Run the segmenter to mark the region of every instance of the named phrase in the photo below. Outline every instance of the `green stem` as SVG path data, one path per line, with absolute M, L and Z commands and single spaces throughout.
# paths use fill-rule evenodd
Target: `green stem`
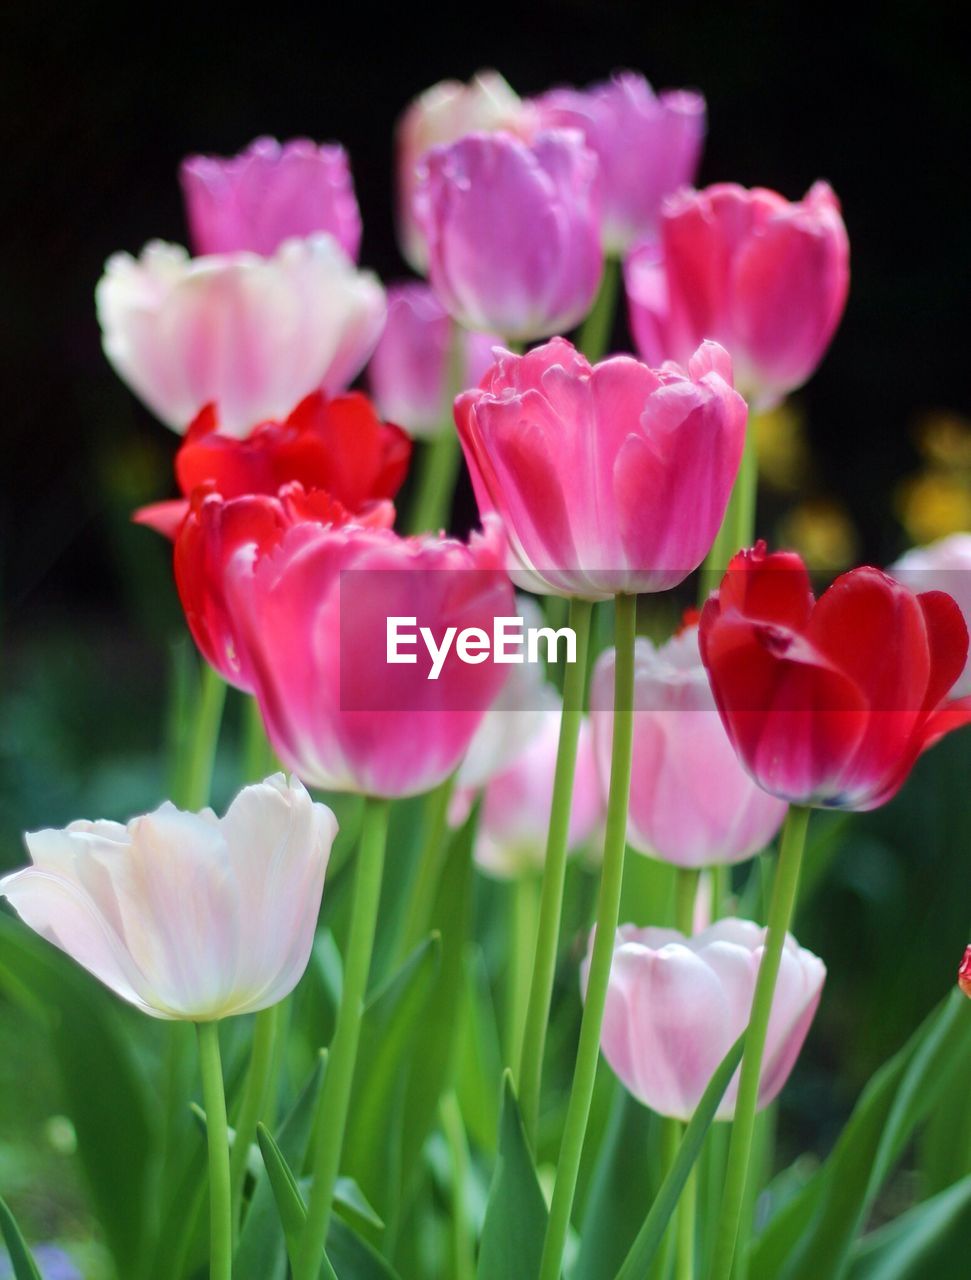
M 197 1023 L 198 1040 L 208 1144 L 210 1222 L 210 1280 L 231 1280 L 233 1238 L 228 1128 L 217 1021 Z
M 268 1123 L 267 1106 L 273 1079 L 273 1069 L 281 1006 L 275 1005 L 258 1013 L 254 1020 L 251 1056 L 235 1130 L 235 1137 L 231 1152 L 230 1169 L 232 1196 L 232 1215 L 234 1234 L 239 1232 L 244 1187 L 248 1156 L 256 1137 L 257 1124 L 261 1121 Z
M 246 783 L 262 781 L 277 770 L 278 766 L 273 749 L 268 740 L 257 700 L 253 697 L 244 695 L 242 769 L 243 777 Z
M 693 933 L 695 903 L 701 874 L 699 869 L 678 867 L 676 875 L 676 928 L 687 937 L 691 937 Z
M 616 657 L 612 752 L 599 906 L 587 984 L 574 1076 L 564 1127 L 540 1271 L 540 1280 L 559 1280 L 599 1057 L 601 1029 L 618 922 L 623 875 L 631 769 L 634 680 L 634 647 L 636 628 L 636 596 L 619 595 L 616 599 Z
M 717 1233 L 711 1280 L 730 1280 L 749 1170 L 763 1054 L 774 993 L 785 939 L 794 909 L 810 811 L 803 807 L 791 806 L 786 820 L 770 906 L 763 955 L 757 978 L 749 1027 L 747 1032 Z
M 177 804 L 190 811 L 198 810 L 208 803 L 227 685 L 214 669 L 204 662 L 201 669 L 195 716 L 186 751 L 184 770 L 180 768 Z
M 317 1280 L 329 1225 L 334 1189 L 338 1175 L 376 929 L 387 836 L 389 809 L 387 800 L 369 799 L 366 804 L 357 858 L 351 918 L 340 1004 L 315 1121 L 314 1136 L 313 1176 L 307 1220 L 299 1248 L 294 1280 Z
M 543 1062 L 562 911 L 570 817 L 578 741 L 582 718 L 592 606 L 588 601 L 573 599 L 570 603 L 569 624 L 576 636 L 576 661 L 567 667 L 564 683 L 562 714 L 555 770 L 550 822 L 547 836 L 531 987 L 528 1000 L 519 1069 L 519 1097 L 526 1132 L 535 1148 L 539 1111 Z
M 619 259 L 607 256 L 596 299 L 579 332 L 577 345 L 590 362 L 594 363 L 605 355 L 612 335 L 621 271 Z
M 462 455 L 455 427 L 449 421 L 438 435 L 423 442 L 417 469 L 416 490 L 408 522 L 408 531 L 413 534 L 444 529 L 449 525 L 454 487 Z
M 685 1183 L 675 1213 L 674 1241 L 676 1280 L 694 1280 L 695 1225 L 697 1210 L 697 1174 L 693 1168 Z M 701 873 L 697 868 L 677 868 L 675 880 L 675 928 L 689 939 L 693 934 L 695 903 Z M 678 1120 L 669 1119 L 664 1122 L 669 1131 L 674 1153 L 667 1169 L 672 1167 L 684 1133 L 684 1125 Z
M 408 903 L 405 916 L 401 924 L 396 957 L 400 964 L 425 936 L 447 852 L 448 811 L 455 784 L 455 775 L 453 774 L 426 796 L 425 803 L 425 818 L 422 847 L 417 869 L 408 892 Z
M 440 1116 L 452 1163 L 453 1191 L 452 1204 L 453 1252 L 453 1275 L 456 1280 L 475 1280 L 475 1249 L 466 1206 L 466 1189 L 469 1173 L 469 1150 L 460 1108 L 455 1093 L 450 1091 L 442 1097 L 440 1104 Z
M 517 1064 L 520 1059 L 531 981 L 532 967 L 538 923 L 540 882 L 535 874 L 527 871 L 512 883 L 512 938 L 507 952 L 509 956 L 506 1008 L 506 1064 Z
M 750 413 L 746 428 L 744 448 L 738 472 L 721 527 L 701 570 L 699 582 L 699 603 L 703 604 L 710 592 L 717 588 L 732 558 L 741 548 L 750 546 L 754 540 L 758 475 L 757 430 L 755 415 Z

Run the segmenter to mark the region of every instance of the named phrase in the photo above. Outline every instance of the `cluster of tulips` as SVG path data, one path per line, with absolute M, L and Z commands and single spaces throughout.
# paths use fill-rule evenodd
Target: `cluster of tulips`
M 558 1280 L 572 1265 L 571 1229 L 600 1053 L 632 1096 L 669 1121 L 667 1176 L 619 1275 L 701 1277 L 692 1162 L 711 1123 L 731 1121 L 704 1275 L 731 1280 L 750 1234 L 755 1117 L 784 1087 L 820 1001 L 826 968 L 789 934 L 811 809 L 874 809 L 899 791 L 921 751 L 971 719 L 971 701 L 958 698 L 968 656 L 968 626 L 951 594 L 912 589 L 927 563 L 852 570 L 816 598 L 802 559 L 756 540 L 754 414 L 773 408 L 812 375 L 837 328 L 848 292 L 848 240 L 835 194 L 820 181 L 799 201 L 726 183 L 692 190 L 705 132 L 705 101 L 693 91 L 655 93 L 639 74 L 523 100 L 494 72 L 466 84 L 440 83 L 409 105 L 397 129 L 398 223 L 403 254 L 420 277 L 385 288 L 357 263 L 362 227 L 346 153 L 339 146 L 260 139 L 234 159 L 191 157 L 181 169 L 192 252 L 163 243 L 111 258 L 96 293 L 106 357 L 135 394 L 182 439 L 174 463 L 179 495 L 135 514 L 174 544 L 174 577 L 189 629 L 208 666 L 207 707 L 226 683 L 252 697 L 280 771 L 241 791 L 224 816 L 165 805 L 128 823 L 81 821 L 26 836 L 32 864 L 0 881 L 0 891 L 25 923 L 147 1015 L 197 1023 L 209 1162 L 210 1276 L 227 1280 L 252 1201 L 252 1161 L 263 1161 L 273 1184 L 293 1278 L 355 1280 L 328 1252 L 386 871 L 390 804 L 426 795 L 423 848 L 408 884 L 399 954 L 422 943 L 448 850 L 460 836 L 481 874 L 522 885 L 517 987 L 501 1052 L 524 1153 L 537 1159 L 554 977 L 568 954 L 562 934 L 568 856 L 583 851 L 599 889 L 574 993 L 583 1013 L 537 1248 L 521 1243 L 516 1213 L 503 1224 L 516 1261 L 497 1271 L 495 1240 L 471 1241 L 454 1274 Z M 279 1010 L 309 965 L 337 818 L 304 788 L 364 796 L 337 1010 L 308 1146 L 291 1172 L 266 1128 L 273 1092 L 267 1045 L 283 1034 Z M 627 851 L 675 867 L 676 927 L 636 927 L 619 920 Z M 573 637 L 563 676 L 486 651 L 497 618 L 524 617 L 550 642 Z M 244 1102 L 229 1131 L 220 1056 L 219 1020 L 257 1013 Z M 733 915 L 731 867 L 762 852 L 782 832 L 766 926 Z M 638 633 L 638 599 L 670 591 L 700 568 L 700 605 L 660 644 Z M 463 541 L 444 534 L 463 455 L 482 528 Z M 440 646 L 389 661 L 388 621 L 404 619 Z M 638 354 L 608 354 L 622 292 Z M 409 478 L 408 533 L 397 532 L 394 499 Z M 481 638 L 478 652 L 439 644 L 448 631 Z M 368 392 L 347 389 L 363 371 Z

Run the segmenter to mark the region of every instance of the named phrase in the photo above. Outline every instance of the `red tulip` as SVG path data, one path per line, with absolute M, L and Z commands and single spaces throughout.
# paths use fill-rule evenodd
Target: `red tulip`
M 795 804 L 856 810 L 872 809 L 888 801 L 901 787 L 918 756 L 947 732 L 971 721 L 971 700 L 946 700 L 963 669 L 968 651 L 968 631 L 956 602 L 942 591 L 915 594 L 878 569 L 863 566 L 842 576 L 816 601 L 805 565 L 794 552 L 767 554 L 764 542 L 734 557 L 718 591 L 705 604 L 700 625 L 701 654 L 722 720 L 744 767 L 764 789 Z
M 399 427 L 380 421 L 367 397 L 357 392 L 329 398 L 319 392 L 306 396 L 284 422 L 264 422 L 243 440 L 219 432 L 215 406 L 207 406 L 193 422 L 177 455 L 174 469 L 184 499 L 150 505 L 136 512 L 135 519 L 173 539 L 189 510 L 188 498 L 196 488 L 208 486 L 226 499 L 252 494 L 276 495 L 284 485 L 296 481 L 308 492 L 324 489 L 344 512 L 359 514 L 373 502 L 393 498 L 406 475 L 412 442 Z
M 282 487 L 276 496 L 256 493 L 225 499 L 221 494 L 199 487 L 185 504 L 188 513 L 181 519 L 175 536 L 174 565 L 176 583 L 188 626 L 204 658 L 232 685 L 250 691 L 250 682 L 244 669 L 235 629 L 224 595 L 225 572 L 232 557 L 244 547 L 255 558 L 276 546 L 289 528 L 303 520 L 336 527 L 351 521 L 349 512 L 325 490 L 306 492 L 298 482 Z M 364 515 L 354 517 L 355 523 L 390 529 L 395 511 L 389 500 L 372 503 Z

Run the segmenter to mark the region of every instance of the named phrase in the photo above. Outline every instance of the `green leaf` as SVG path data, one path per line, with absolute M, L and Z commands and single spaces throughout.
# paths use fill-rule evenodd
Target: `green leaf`
M 754 1246 L 750 1259 L 749 1280 L 817 1280 L 821 1275 L 837 1280 L 846 1273 L 853 1244 L 863 1227 L 877 1195 L 920 1123 L 927 1117 L 971 1053 L 971 1012 L 962 996 L 954 991 L 926 1020 L 905 1045 L 870 1081 L 829 1158 L 805 1187 L 771 1221 Z
M 150 1252 L 149 1174 L 156 1155 L 158 1133 L 148 1087 L 132 1046 L 139 1033 L 134 1012 L 127 1022 L 120 1002 L 84 971 L 6 912 L 0 912 L 0 985 L 16 1000 L 26 988 L 32 998 L 22 1006 L 32 1015 L 42 1006 L 54 1060 L 61 1073 L 63 1109 L 76 1128 L 79 1156 L 90 1190 L 93 1207 L 121 1276 L 140 1277 Z
M 441 943 L 436 934 L 421 943 L 394 976 L 372 996 L 364 1013 L 342 1163 L 343 1172 L 354 1178 L 385 1219 L 393 1215 L 400 1187 L 400 1167 L 389 1147 L 389 1136 L 400 1132 L 404 1090 L 409 1066 L 417 1048 L 426 1035 L 424 1015 L 440 963 Z
M 44 1280 L 25 1242 L 14 1217 L 5 1201 L 0 1196 L 0 1227 L 12 1264 L 14 1280 Z
M 461 1063 L 456 1073 L 456 1090 L 467 1132 L 471 1140 L 489 1152 L 496 1150 L 501 1093 L 497 1083 L 501 1080 L 503 1065 L 496 1015 L 483 953 L 477 946 L 470 945 L 465 954 L 464 966 L 466 985 L 464 1000 L 465 1016 L 462 1031 Z
M 306 1208 L 295 1178 L 273 1137 L 264 1125 L 257 1124 L 257 1138 L 274 1198 L 285 1239 L 287 1252 L 291 1265 L 295 1267 L 300 1237 L 307 1215 Z
M 234 1280 L 276 1280 L 285 1269 L 284 1240 L 268 1175 L 264 1174 L 257 1179 L 244 1222 L 234 1264 Z M 279 1127 L 276 1143 L 278 1150 L 288 1165 L 301 1167 L 307 1150 L 325 1067 L 326 1053 L 321 1053 L 290 1112 Z
M 943 1192 L 918 1205 L 858 1243 L 849 1272 L 850 1280 L 924 1280 L 928 1277 L 943 1280 L 967 1276 L 971 1243 L 971 1175 Z
M 335 1190 L 335 1206 L 348 1221 L 353 1219 L 380 1231 L 384 1229 L 385 1223 L 367 1199 L 358 1184 L 351 1178 L 342 1176 L 337 1179 Z
M 613 1280 L 629 1249 L 644 1218 L 645 1207 L 656 1184 L 652 1144 L 653 1131 L 658 1127 L 658 1117 L 629 1094 L 618 1082 L 614 1081 L 614 1095 L 606 1131 L 600 1146 L 583 1215 L 578 1257 L 571 1272 L 571 1280 Z
M 540 1264 L 548 1214 L 526 1137 L 510 1075 L 506 1071 L 499 1131 L 499 1148 L 484 1219 L 477 1274 L 478 1280 L 535 1280 Z
M 400 1280 L 391 1264 L 339 1217 L 332 1216 L 328 1231 L 327 1248 L 327 1258 L 334 1274 L 335 1280 Z
M 641 1280 L 647 1274 L 684 1187 L 700 1153 L 706 1135 L 713 1121 L 722 1098 L 742 1058 L 745 1036 L 744 1032 L 729 1051 L 712 1077 L 686 1129 L 673 1163 L 658 1192 L 640 1231 L 617 1276 L 617 1280 Z

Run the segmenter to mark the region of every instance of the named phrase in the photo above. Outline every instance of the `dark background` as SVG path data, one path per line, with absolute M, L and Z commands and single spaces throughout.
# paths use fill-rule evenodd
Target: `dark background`
M 845 319 L 824 365 L 800 397 L 822 486 L 851 507 L 866 558 L 885 562 L 903 540 L 889 509 L 894 484 L 915 465 L 912 425 L 926 410 L 968 408 L 967 326 L 971 252 L 961 172 L 966 158 L 971 82 L 945 7 L 887 3 L 872 17 L 847 5 L 836 23 L 792 5 L 650 5 L 561 0 L 508 7 L 467 3 L 437 12 L 415 3 L 398 7 L 266 6 L 252 22 L 244 9 L 130 6 L 108 0 L 83 13 L 68 6 L 19 5 L 8 22 L 0 75 L 4 137 L 0 296 L 3 405 L 0 558 L 8 627 L 18 628 L 53 610 L 117 609 L 126 597 L 126 562 L 152 556 L 148 532 L 124 529 L 124 506 L 166 488 L 174 439 L 121 387 L 101 354 L 92 293 L 106 256 L 118 248 L 136 251 L 152 236 L 185 241 L 176 172 L 181 156 L 195 150 L 231 154 L 261 132 L 339 140 L 349 148 L 365 227 L 362 260 L 388 279 L 402 273 L 391 217 L 391 131 L 396 115 L 411 96 L 438 79 L 496 65 L 524 95 L 558 82 L 586 83 L 624 65 L 642 69 L 657 87 L 695 85 L 707 94 L 711 130 L 699 180 L 771 185 L 794 199 L 819 175 L 829 178 L 842 199 L 852 244 L 852 291 Z M 157 622 L 155 591 L 140 616 Z

